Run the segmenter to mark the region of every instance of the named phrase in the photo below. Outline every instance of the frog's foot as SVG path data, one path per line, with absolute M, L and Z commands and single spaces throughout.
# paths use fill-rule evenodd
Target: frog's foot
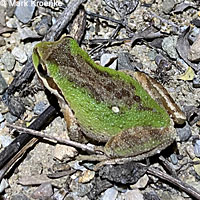
M 176 134 L 175 130 L 173 126 L 167 126 L 169 127 L 162 128 L 140 127 L 132 128 L 122 132 L 118 135 L 111 138 L 107 143 L 104 149 L 105 153 L 108 157 L 116 158 L 129 157 L 133 157 L 132 160 L 141 160 L 159 153 L 168 146 L 175 140 L 175 134 Z

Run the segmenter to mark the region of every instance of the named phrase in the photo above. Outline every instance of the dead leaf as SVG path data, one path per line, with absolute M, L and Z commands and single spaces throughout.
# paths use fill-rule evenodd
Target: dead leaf
M 189 68 L 184 72 L 186 73 L 182 73 L 184 74 L 178 76 L 177 78 L 185 81 L 193 80 L 195 75 L 194 71 L 191 67 L 187 67 Z

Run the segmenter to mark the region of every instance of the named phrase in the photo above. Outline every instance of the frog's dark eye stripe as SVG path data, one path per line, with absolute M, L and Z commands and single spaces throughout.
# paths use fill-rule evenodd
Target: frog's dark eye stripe
M 38 71 L 42 77 L 47 77 L 47 71 L 45 66 L 44 68 L 42 64 L 39 64 L 38 67 Z

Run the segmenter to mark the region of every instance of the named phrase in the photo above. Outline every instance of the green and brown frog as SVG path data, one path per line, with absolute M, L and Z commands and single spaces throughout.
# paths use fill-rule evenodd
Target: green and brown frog
M 138 160 L 151 156 L 159 152 L 171 144 L 175 138 L 174 122 L 180 124 L 184 123 L 185 119 L 185 115 L 175 103 L 163 86 L 145 74 L 140 72 L 132 72 L 127 73 L 100 66 L 93 61 L 85 51 L 81 49 L 75 40 L 68 36 L 66 36 L 55 42 L 41 42 L 36 45 L 33 52 L 33 61 L 37 74 L 47 89 L 57 96 L 61 108 L 62 108 L 69 132 L 74 135 L 77 132 L 81 132 L 93 141 L 105 143 L 104 151 L 107 156 L 112 158 L 127 157 L 132 157 Z

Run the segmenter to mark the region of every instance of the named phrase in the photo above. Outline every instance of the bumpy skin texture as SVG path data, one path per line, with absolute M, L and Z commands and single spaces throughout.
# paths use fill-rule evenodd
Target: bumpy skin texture
M 93 140 L 101 142 L 108 142 L 105 148 L 107 155 L 114 157 L 120 157 L 137 156 L 144 153 L 145 157 L 150 152 L 154 152 L 153 154 L 169 145 L 174 139 L 175 134 L 167 111 L 154 100 L 151 97 L 134 78 L 122 72 L 117 71 L 97 65 L 88 55 L 87 53 L 80 48 L 75 40 L 69 37 L 64 37 L 56 42 L 41 42 L 35 46 L 33 54 L 33 62 L 39 77 L 47 82 L 46 84 L 51 91 L 57 91 L 59 95 L 59 99 L 63 98 L 73 112 L 77 124 L 86 135 Z M 117 107 L 120 112 L 114 112 L 112 107 Z

